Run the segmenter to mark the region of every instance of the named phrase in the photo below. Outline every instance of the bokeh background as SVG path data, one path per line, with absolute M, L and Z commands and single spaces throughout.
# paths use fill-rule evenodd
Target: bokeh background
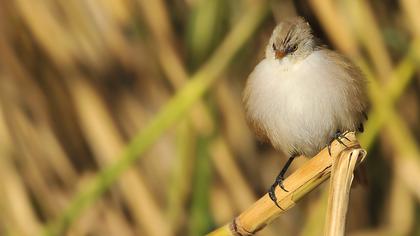
M 287 158 L 267 145 L 259 143 L 246 124 L 241 103 L 241 93 L 247 76 L 262 57 L 267 40 L 277 22 L 294 15 L 304 16 L 314 28 L 314 33 L 332 48 L 346 55 L 362 69 L 369 81 L 370 111 L 364 134 L 358 136 L 362 146 L 368 150 L 367 167 L 368 185 L 356 186 L 352 190 L 347 229 L 348 235 L 420 235 L 420 153 L 419 149 L 420 127 L 419 93 L 420 85 L 420 2 L 413 0 L 335 0 L 284 1 L 220 0 L 101 0 L 32 0 L 0 0 L 0 235 L 133 235 L 156 236 L 185 235 L 198 236 L 226 223 L 265 193 Z M 257 235 L 322 235 L 324 223 L 328 184 L 324 184 Z M 300 157 L 291 167 L 290 173 L 306 161 Z

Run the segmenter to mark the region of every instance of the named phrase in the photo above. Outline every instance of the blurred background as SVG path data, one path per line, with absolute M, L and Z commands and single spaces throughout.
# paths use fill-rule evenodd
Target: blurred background
M 355 186 L 352 190 L 347 227 L 348 235 L 420 235 L 420 157 L 419 144 L 420 133 L 419 78 L 420 48 L 420 2 L 413 0 L 335 0 L 284 1 L 220 0 L 134 0 L 70 1 L 56 0 L 16 1 L 0 0 L 0 235 L 142 235 L 147 236 L 202 235 L 228 222 L 264 194 L 287 159 L 266 144 L 259 143 L 246 124 L 240 97 L 247 76 L 263 57 L 265 46 L 276 23 L 290 16 L 301 15 L 309 21 L 316 35 L 332 48 L 346 55 L 363 70 L 369 81 L 370 110 L 364 133 L 358 137 L 362 146 L 368 150 L 367 167 L 368 186 Z M 328 183 L 325 183 L 257 235 L 323 235 Z M 306 158 L 298 158 L 292 166 L 289 174 L 305 162 Z

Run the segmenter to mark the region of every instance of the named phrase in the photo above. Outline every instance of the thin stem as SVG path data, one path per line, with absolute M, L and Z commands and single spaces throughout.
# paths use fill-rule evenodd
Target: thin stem
M 100 171 L 84 189 L 80 190 L 69 204 L 69 207 L 57 219 L 50 223 L 44 231 L 44 235 L 60 235 L 75 221 L 85 208 L 89 206 L 107 190 L 123 172 L 135 162 L 165 131 L 186 114 L 189 109 L 209 88 L 215 81 L 220 74 L 227 66 L 233 57 L 250 37 L 265 16 L 267 11 L 265 3 L 259 3 L 248 9 L 239 22 L 232 30 L 220 46 L 209 60 L 173 98 L 167 103 L 150 123 L 140 132 L 135 136 L 124 150 L 116 162 Z
M 326 147 L 317 155 L 306 162 L 306 164 L 293 173 L 283 182 L 288 192 L 283 191 L 279 186 L 275 191 L 278 200 L 277 203 L 282 209 L 278 208 L 272 201 L 268 195 L 266 194 L 238 216 L 230 223 L 223 226 L 208 234 L 208 236 L 248 235 L 252 235 L 262 229 L 276 218 L 282 213 L 293 207 L 300 199 L 329 178 L 333 161 L 347 148 L 335 141 L 331 144 L 332 156 L 329 155 Z M 346 150 L 361 150 L 354 133 L 352 132 L 345 135 L 350 141 L 343 139 L 342 141 L 350 148 Z

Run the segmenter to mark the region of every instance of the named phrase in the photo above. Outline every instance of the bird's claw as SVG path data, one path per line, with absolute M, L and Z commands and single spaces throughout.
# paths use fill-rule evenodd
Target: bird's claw
M 270 188 L 268 192 L 270 199 L 274 202 L 277 207 L 284 211 L 284 209 L 278 204 L 277 199 L 275 192 L 275 188 L 278 186 L 286 192 L 290 192 L 289 191 L 285 189 L 283 182 L 284 178 L 282 177 L 278 177 Z
M 338 140 L 336 141 L 339 142 L 339 143 L 347 148 L 349 147 L 340 139 L 345 139 L 349 141 L 351 140 L 349 139 L 345 136 L 345 135 L 349 133 L 349 131 L 346 131 L 342 133 L 339 131 L 337 131 L 334 135 L 334 136 L 328 144 L 328 147 L 327 145 L 329 155 L 331 156 L 331 145 L 334 140 Z

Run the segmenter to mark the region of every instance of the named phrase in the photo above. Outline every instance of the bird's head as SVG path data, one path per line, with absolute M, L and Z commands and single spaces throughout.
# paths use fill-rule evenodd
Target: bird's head
M 282 22 L 276 26 L 272 34 L 266 49 L 266 58 L 270 58 L 274 59 L 281 60 L 286 57 L 290 59 L 288 60 L 294 61 L 305 58 L 307 56 L 315 49 L 316 45 L 315 37 L 313 36 L 310 25 L 301 17 L 295 17 Z

